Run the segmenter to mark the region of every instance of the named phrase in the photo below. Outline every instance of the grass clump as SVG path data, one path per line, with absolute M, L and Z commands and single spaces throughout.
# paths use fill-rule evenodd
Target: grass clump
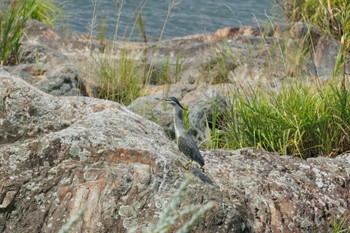
M 334 219 L 332 226 L 333 224 L 333 227 L 329 229 L 331 230 L 328 232 L 339 233 L 350 233 L 350 227 L 349 225 L 350 215 L 344 215 L 342 218 L 338 219 Z
M 28 19 L 29 20 L 36 7 L 36 0 L 22 0 L 12 1 L 4 0 L 1 2 L 0 15 L 0 48 L 1 64 L 16 64 L 18 61 L 18 56 L 20 48 L 20 40 L 23 34 L 24 26 Z
M 305 22 L 315 26 L 324 34 L 331 36 L 340 42 L 341 46 L 339 53 L 335 70 L 335 74 L 339 74 L 345 70 L 344 65 L 349 55 L 348 53 L 350 48 L 350 1 L 346 0 L 310 0 L 306 1 L 302 0 L 276 0 L 283 10 L 284 13 L 291 22 Z
M 288 85 L 284 85 L 280 92 L 273 92 L 250 90 L 234 98 L 232 102 L 233 107 L 227 118 L 223 127 L 224 132 L 220 132 L 220 142 L 219 147 L 224 147 L 230 149 L 236 149 L 244 147 L 254 147 L 263 148 L 270 151 L 297 156 L 304 158 L 313 157 L 320 155 L 329 156 L 334 156 L 350 149 L 350 93 L 346 86 L 335 86 L 330 83 L 320 87 L 314 83 L 309 83 L 298 81 Z
M 24 32 L 24 27 L 27 21 L 31 18 L 41 21 L 49 26 L 52 26 L 56 16 L 61 12 L 59 7 L 57 7 L 52 0 L 15 0 L 11 1 L 7 0 L 2 0 L 0 8 L 0 50 L 1 64 L 12 65 L 17 64 L 19 60 L 20 41 Z
M 145 232 L 159 233 L 174 232 L 179 233 L 183 233 L 190 232 L 196 225 L 199 221 L 205 218 L 208 213 L 211 209 L 215 208 L 215 205 L 212 201 L 204 205 L 199 204 L 186 206 L 181 208 L 179 208 L 184 199 L 184 198 L 187 193 L 187 187 L 191 182 L 191 178 L 187 177 L 181 184 L 180 188 L 174 195 L 169 204 L 165 206 L 160 215 L 158 222 L 152 227 Z M 182 225 L 178 225 L 182 222 Z
M 121 52 L 120 59 L 116 61 L 107 56 L 98 60 L 97 72 L 101 78 L 100 90 L 99 94 L 99 98 L 107 99 L 121 103 L 125 105 L 129 105 L 132 101 L 139 97 L 141 89 L 146 82 L 149 76 L 146 66 L 140 66 L 132 57 L 132 55 L 129 51 L 125 50 Z
M 61 3 L 57 3 L 57 1 L 53 0 L 36 0 L 34 1 L 36 5 L 36 6 L 30 17 L 41 22 L 50 27 L 55 27 L 55 23 L 58 19 L 62 18 L 63 14 L 62 12 L 63 4 Z

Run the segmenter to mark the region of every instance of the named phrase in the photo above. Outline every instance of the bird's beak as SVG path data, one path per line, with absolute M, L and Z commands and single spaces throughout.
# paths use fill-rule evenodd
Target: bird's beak
M 156 98 L 158 97 L 154 98 L 155 100 L 162 101 L 170 101 L 170 99 L 166 98 Z

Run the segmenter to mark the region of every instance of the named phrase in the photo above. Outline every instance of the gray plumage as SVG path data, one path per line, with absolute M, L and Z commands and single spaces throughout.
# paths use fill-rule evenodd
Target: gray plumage
M 184 125 L 182 115 L 182 110 L 184 109 L 177 99 L 175 97 L 171 97 L 167 99 L 164 99 L 169 102 L 175 108 L 174 119 L 174 125 L 176 137 L 177 137 L 178 145 L 179 150 L 185 154 L 190 160 L 193 160 L 197 162 L 200 166 L 204 166 L 205 163 L 203 158 L 199 150 L 197 145 L 192 138 L 187 132 Z

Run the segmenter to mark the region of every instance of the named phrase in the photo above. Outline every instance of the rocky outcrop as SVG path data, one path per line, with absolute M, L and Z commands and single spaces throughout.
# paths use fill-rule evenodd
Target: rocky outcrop
M 319 34 L 314 28 L 310 28 L 304 24 L 300 23 L 293 25 L 271 25 L 265 28 L 260 27 L 244 26 L 237 28 L 227 28 L 219 29 L 215 33 L 194 35 L 170 40 L 149 43 L 125 42 L 115 42 L 108 47 L 114 46 L 115 50 L 111 59 L 119 60 L 123 50 L 127 50 L 136 64 L 145 63 L 157 74 L 166 63 L 170 71 L 167 78 L 173 83 L 192 84 L 205 84 L 234 83 L 241 84 L 246 81 L 249 85 L 270 86 L 278 86 L 285 77 L 293 77 L 296 69 L 300 70 L 306 74 L 317 76 L 327 79 L 332 73 L 339 48 L 339 43 L 332 39 Z M 28 22 L 26 37 L 22 40 L 21 67 L 6 67 L 6 70 L 12 74 L 22 74 L 18 77 L 26 77 L 26 81 L 46 92 L 47 87 L 41 87 L 40 79 L 57 80 L 58 91 L 66 90 L 67 85 L 58 79 L 52 78 L 52 73 L 61 76 L 60 71 L 56 71 L 57 67 L 68 65 L 77 71 L 78 79 L 82 81 L 83 90 L 63 91 L 64 95 L 80 95 L 97 96 L 100 80 L 92 68 L 92 64 L 96 64 L 106 46 L 95 40 L 82 36 L 57 32 L 36 21 L 32 20 Z M 308 57 L 303 54 L 307 48 L 312 48 L 312 56 Z M 150 84 L 158 84 L 152 75 Z M 49 88 L 49 92 L 57 93 Z
M 292 25 L 271 25 L 265 28 L 260 27 L 244 26 L 237 28 L 222 28 L 211 34 L 200 34 L 164 41 L 147 43 L 127 42 L 113 42 L 108 46 L 116 48 L 109 58 L 117 64 L 121 57 L 122 51 L 126 51 L 134 64 L 149 68 L 151 74 L 142 90 L 142 96 L 131 104 L 129 108 L 139 114 L 157 122 L 168 131 L 170 135 L 173 134 L 171 112 L 157 99 L 167 96 L 175 96 L 191 109 L 189 120 L 191 124 L 191 133 L 199 141 L 206 141 L 209 135 L 208 124 L 215 111 L 225 111 L 232 99 L 232 92 L 239 87 L 244 87 L 264 89 L 279 89 L 286 78 L 307 74 L 326 80 L 332 75 L 339 47 L 339 43 L 333 39 L 319 34 L 316 30 L 303 23 L 299 23 Z M 100 89 L 100 78 L 98 61 L 102 58 L 105 45 L 87 37 L 58 32 L 36 21 L 32 20 L 28 22 L 26 37 L 22 40 L 21 59 L 21 64 L 14 67 L 3 67 L 6 71 L 23 79 L 44 92 L 58 96 L 82 96 L 99 97 Z M 308 57 L 302 53 L 312 48 L 312 56 Z M 225 93 L 224 89 L 231 89 L 230 93 Z M 207 95 L 214 90 L 215 94 Z
M 197 35 L 146 44 L 117 42 L 114 57 L 117 61 L 121 51 L 127 49 L 136 62 L 145 62 L 157 72 L 161 72 L 166 59 L 169 66 L 171 85 L 159 85 L 156 75 L 151 77 L 153 85 L 146 85 L 142 91 L 142 96 L 126 107 L 113 102 L 80 96 L 97 97 L 99 92 L 99 80 L 91 67 L 105 46 L 82 36 L 64 36 L 35 21 L 30 21 L 27 27 L 27 37 L 23 39 L 21 65 L 0 68 L 0 232 L 56 232 L 72 218 L 84 212 L 71 232 L 125 232 L 133 230 L 140 232 L 153 227 L 159 220 L 188 174 L 194 175 L 193 181 L 188 185 L 186 194 L 175 209 L 174 216 L 192 204 L 204 205 L 212 203 L 210 211 L 194 225 L 193 232 L 328 232 L 335 220 L 347 219 L 350 207 L 350 154 L 345 154 L 333 159 L 323 157 L 304 160 L 253 149 L 243 149 L 235 151 L 212 150 L 203 152 L 206 163 L 204 173 L 196 168 L 186 172 L 179 162 L 186 159 L 166 135 L 173 134 L 171 107 L 164 105 L 161 99 L 169 95 L 176 96 L 189 110 L 190 132 L 200 141 L 206 140 L 214 117 L 220 117 L 220 112 L 229 108 L 231 99 L 237 88 L 243 85 L 280 88 L 283 78 L 294 75 L 295 64 L 288 62 L 289 57 L 299 56 L 300 44 L 308 34 L 309 28 L 304 24 L 272 26 L 270 31 L 255 27 L 226 28 L 209 35 Z M 315 56 L 301 64 L 298 68 L 309 74 L 327 79 L 332 71 L 339 43 L 310 29 Z M 169 231 L 174 231 L 191 218 L 187 215 L 178 219 Z M 276 45 L 285 46 L 286 50 L 274 49 Z M 349 218 L 345 225 L 350 225 Z
M 244 149 L 237 151 L 230 152 L 218 151 L 209 151 L 204 153 L 211 163 L 206 166 L 214 183 L 219 186 L 224 199 L 237 202 L 236 189 L 244 193 L 245 206 L 252 232 L 327 232 L 332 231 L 331 223 L 335 219 L 343 219 L 349 215 L 350 203 L 349 195 L 350 167 L 350 154 L 343 155 L 333 159 L 321 157 L 312 159 L 304 160 L 293 157 L 267 153 L 263 151 L 248 149 Z M 350 226 L 350 219 L 347 219 L 346 226 Z
M 56 232 L 70 219 L 78 214 L 81 209 L 86 209 L 71 232 L 125 232 L 131 229 L 141 232 L 154 225 L 158 220 L 162 211 L 172 199 L 187 173 L 177 162 L 185 159 L 173 142 L 169 141 L 164 132 L 158 125 L 134 113 L 117 103 L 85 97 L 54 97 L 38 90 L 21 79 L 7 75 L 1 75 L 0 83 L 0 232 Z M 335 219 L 344 218 L 350 208 L 350 154 L 345 154 L 334 159 L 326 158 L 318 158 L 303 160 L 293 157 L 278 155 L 259 150 L 242 149 L 237 151 L 204 151 L 203 155 L 206 162 L 204 174 L 197 171 L 193 173 L 198 176 L 187 187 L 186 195 L 175 209 L 182 209 L 191 204 L 204 205 L 211 202 L 214 206 L 194 227 L 193 232 L 326 232 Z M 169 231 L 174 231 L 184 224 L 190 217 L 186 216 L 179 219 Z M 202 176 L 210 179 L 213 185 L 203 182 Z

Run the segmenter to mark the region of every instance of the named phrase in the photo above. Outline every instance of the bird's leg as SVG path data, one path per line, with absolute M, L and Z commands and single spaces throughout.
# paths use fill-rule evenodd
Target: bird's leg
M 192 167 L 192 164 L 193 160 L 190 160 L 186 165 L 188 171 L 189 167 Z
M 185 164 L 181 161 L 179 159 L 179 161 L 181 165 L 185 170 L 189 171 L 188 164 L 190 163 Z

